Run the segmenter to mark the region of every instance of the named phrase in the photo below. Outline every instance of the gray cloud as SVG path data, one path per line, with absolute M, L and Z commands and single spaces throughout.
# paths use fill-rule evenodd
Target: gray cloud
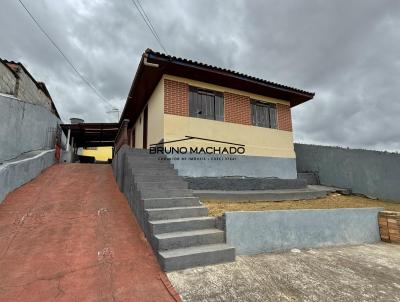
M 400 113 L 399 93 L 400 81 L 400 2 L 395 0 L 335 1 L 308 0 L 230 1 L 230 6 L 221 1 L 173 1 L 152 0 L 141 2 L 157 29 L 168 51 L 172 54 L 239 71 L 273 81 L 316 92 L 316 99 L 292 109 L 296 141 L 377 149 L 400 150 L 398 117 Z M 157 50 L 161 49 L 129 0 L 113 1 L 99 0 L 95 1 L 71 0 L 66 1 L 36 0 L 25 0 L 26 5 L 79 69 L 115 107 L 122 109 L 142 52 L 148 47 Z M 88 121 L 111 121 L 117 117 L 106 113 L 111 107 L 102 102 L 75 74 L 34 25 L 17 1 L 7 0 L 2 2 L 0 37 L 0 57 L 22 61 L 37 79 L 45 81 L 64 120 L 78 115 Z

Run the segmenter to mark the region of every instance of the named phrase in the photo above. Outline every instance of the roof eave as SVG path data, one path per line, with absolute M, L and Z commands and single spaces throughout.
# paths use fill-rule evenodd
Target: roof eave
M 218 74 L 224 77 L 234 79 L 245 82 L 264 87 L 272 90 L 284 92 L 292 97 L 286 100 L 290 102 L 291 107 L 293 107 L 310 100 L 316 95 L 312 92 L 302 91 L 296 89 L 292 89 L 288 87 L 282 87 L 279 85 L 275 85 L 271 83 L 267 83 L 241 75 L 241 74 L 229 72 L 221 70 L 217 70 L 206 66 L 202 66 L 194 63 L 187 62 L 183 62 L 182 60 L 169 56 L 160 55 L 148 50 L 148 57 L 157 63 L 174 64 L 183 66 L 197 70 Z

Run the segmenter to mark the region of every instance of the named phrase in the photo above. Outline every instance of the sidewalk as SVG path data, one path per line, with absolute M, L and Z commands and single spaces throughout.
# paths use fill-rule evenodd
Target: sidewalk
M 78 164 L 52 166 L 35 179 L 10 194 L 0 206 L 0 301 L 180 301 L 178 296 L 161 270 L 151 249 L 129 209 L 126 199 L 115 185 L 110 165 Z

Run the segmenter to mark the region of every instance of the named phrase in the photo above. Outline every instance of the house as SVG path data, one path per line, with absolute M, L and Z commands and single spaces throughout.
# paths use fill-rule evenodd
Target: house
M 80 155 L 86 156 L 90 156 L 94 157 L 95 161 L 100 162 L 106 162 L 110 159 L 112 159 L 112 147 L 110 146 L 100 146 L 98 147 L 84 147 L 82 150 L 82 154 Z
M 314 94 L 212 66 L 166 55 L 148 49 L 143 54 L 126 102 L 115 138 L 112 166 L 115 177 L 121 191 L 126 196 L 130 206 L 155 253 L 163 270 L 168 271 L 196 266 L 235 261 L 235 247 L 226 242 L 227 238 L 223 230 L 224 220 L 208 216 L 208 210 L 199 200 L 267 200 L 277 194 L 292 196 L 293 192 L 273 189 L 301 189 L 302 197 L 310 193 L 306 188 L 306 182 L 297 177 L 291 118 L 291 108 L 312 99 Z
M 0 58 L 0 93 L 13 96 L 25 102 L 45 107 L 56 116 L 60 119 L 60 117 L 55 105 L 45 83 L 37 81 L 29 72 L 22 63 L 18 62 L 10 61 Z
M 297 177 L 291 116 L 291 108 L 312 99 L 315 94 L 228 70 L 181 58 L 170 56 L 147 49 L 142 56 L 121 117 L 121 123 L 126 120 L 129 146 L 137 148 L 147 148 L 152 153 L 164 153 L 170 158 L 180 175 L 190 177 L 274 177 L 284 179 L 293 179 Z

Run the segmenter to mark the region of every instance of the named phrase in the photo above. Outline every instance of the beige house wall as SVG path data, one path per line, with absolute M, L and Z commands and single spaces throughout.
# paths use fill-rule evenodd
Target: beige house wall
M 273 129 L 230 123 L 204 119 L 165 114 L 164 119 L 164 137 L 165 141 L 169 141 L 182 139 L 186 136 L 190 136 L 245 145 L 245 155 L 291 158 L 295 158 L 292 132 Z M 220 147 L 229 146 L 231 145 L 195 139 L 168 144 L 165 146 L 194 147 Z
M 262 101 L 288 105 L 288 101 L 280 100 L 229 88 L 169 75 L 164 75 L 156 87 L 148 102 L 148 145 L 157 143 L 164 139 L 164 141 L 178 140 L 190 136 L 213 140 L 223 141 L 245 145 L 246 150 L 245 155 L 290 158 L 295 158 L 292 132 L 241 124 L 225 122 L 168 114 L 164 114 L 164 80 L 168 79 L 183 82 L 198 87 L 224 92 L 229 92 L 250 97 Z M 217 147 L 230 146 L 219 143 L 207 142 L 203 140 L 190 140 L 165 145 L 170 146 L 202 147 L 206 146 Z M 143 125 L 144 121 L 142 112 L 135 124 L 135 148 L 143 148 Z
M 160 142 L 164 136 L 164 81 L 160 80 L 153 92 L 147 104 L 148 108 L 148 128 L 147 145 L 148 145 Z M 143 141 L 144 111 L 142 111 L 139 117 L 134 126 L 135 132 L 135 148 L 143 148 Z

